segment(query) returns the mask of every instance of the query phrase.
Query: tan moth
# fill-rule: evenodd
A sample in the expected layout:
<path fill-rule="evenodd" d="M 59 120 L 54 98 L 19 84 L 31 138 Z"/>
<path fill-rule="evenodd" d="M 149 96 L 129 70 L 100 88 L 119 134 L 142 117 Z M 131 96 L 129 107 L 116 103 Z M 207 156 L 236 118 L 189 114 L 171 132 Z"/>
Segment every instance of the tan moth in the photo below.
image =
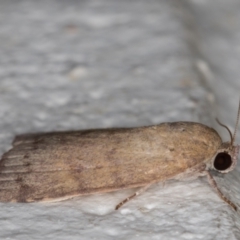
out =
<path fill-rule="evenodd" d="M 117 205 L 117 209 L 154 183 L 173 179 L 186 178 L 190 176 L 207 176 L 210 184 L 217 192 L 220 197 L 234 209 L 237 210 L 237 206 L 225 197 L 219 189 L 209 170 L 215 170 L 221 173 L 227 173 L 235 168 L 240 146 L 235 144 L 236 135 L 240 111 L 240 102 L 239 104 L 238 115 L 234 134 L 224 125 L 219 122 L 222 126 L 226 127 L 230 134 L 230 142 L 222 142 L 221 137 L 214 129 L 199 123 L 191 122 L 180 122 L 164 123 L 153 126 L 130 128 L 98 129 L 75 131 L 18 135 L 13 142 L 13 147 L 3 155 L 0 164 L 0 202 L 30 202 L 66 199 L 81 195 L 108 192 L 128 188 L 142 187 L 139 191 Z"/>

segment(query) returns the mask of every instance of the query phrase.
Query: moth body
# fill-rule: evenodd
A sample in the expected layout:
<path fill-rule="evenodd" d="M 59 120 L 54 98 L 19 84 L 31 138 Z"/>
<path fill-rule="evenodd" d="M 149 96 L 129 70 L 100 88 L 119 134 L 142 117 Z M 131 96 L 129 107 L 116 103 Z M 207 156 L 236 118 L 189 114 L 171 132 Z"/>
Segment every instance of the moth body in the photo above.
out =
<path fill-rule="evenodd" d="M 210 168 L 215 168 L 214 159 L 228 143 L 223 143 L 219 135 L 214 129 L 198 123 L 190 122 L 174 122 L 172 123 L 163 123 L 158 125 L 145 127 L 113 129 L 98 129 L 78 131 L 31 134 L 17 136 L 13 143 L 13 148 L 4 154 L 0 162 L 0 202 L 23 202 L 46 201 L 73 197 L 80 195 L 113 191 L 126 188 L 145 187 L 153 183 L 175 178 L 184 177 L 191 175 L 200 175 Z M 236 164 L 232 164 L 222 171 L 227 171 Z M 235 150 L 235 148 L 226 154 L 231 155 Z M 225 161 L 223 156 L 220 162 Z"/>

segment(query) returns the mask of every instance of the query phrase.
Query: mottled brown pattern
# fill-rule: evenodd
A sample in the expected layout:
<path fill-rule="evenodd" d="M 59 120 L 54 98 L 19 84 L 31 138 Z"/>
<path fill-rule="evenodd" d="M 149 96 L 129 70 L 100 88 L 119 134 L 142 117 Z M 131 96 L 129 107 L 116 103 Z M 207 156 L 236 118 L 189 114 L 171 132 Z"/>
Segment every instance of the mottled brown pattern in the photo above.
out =
<path fill-rule="evenodd" d="M 41 201 L 91 193 L 111 191 L 124 188 L 144 186 L 154 181 L 164 181 L 171 178 L 209 162 L 216 153 L 222 143 L 221 138 L 215 130 L 199 123 L 185 122 L 177 122 L 175 123 L 164 123 L 159 125 L 146 127 L 119 129 L 100 129 L 70 132 L 61 132 L 25 135 L 17 136 L 13 143 L 13 148 L 4 154 L 0 163 L 0 201 L 5 202 L 11 201 L 24 202 Z"/>

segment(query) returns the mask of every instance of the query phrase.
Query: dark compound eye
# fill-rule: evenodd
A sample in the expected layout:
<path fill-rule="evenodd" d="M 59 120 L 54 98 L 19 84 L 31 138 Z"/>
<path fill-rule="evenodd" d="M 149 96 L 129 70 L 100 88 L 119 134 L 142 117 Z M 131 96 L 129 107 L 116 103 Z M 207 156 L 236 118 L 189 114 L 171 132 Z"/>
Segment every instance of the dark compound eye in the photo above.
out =
<path fill-rule="evenodd" d="M 232 161 L 231 157 L 228 153 L 222 152 L 224 153 L 219 153 L 216 157 L 214 161 L 214 167 L 216 170 L 223 171 L 227 169 L 232 165 Z"/>

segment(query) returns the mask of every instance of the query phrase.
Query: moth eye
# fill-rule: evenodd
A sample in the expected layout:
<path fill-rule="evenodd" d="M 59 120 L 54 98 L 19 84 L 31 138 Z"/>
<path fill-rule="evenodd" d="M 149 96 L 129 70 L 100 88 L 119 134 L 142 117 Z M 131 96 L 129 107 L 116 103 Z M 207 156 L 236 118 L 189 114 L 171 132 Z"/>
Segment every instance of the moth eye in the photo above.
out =
<path fill-rule="evenodd" d="M 229 168 L 232 164 L 232 160 L 231 156 L 227 153 L 225 152 L 221 152 L 223 153 L 219 153 L 216 157 L 214 161 L 214 167 L 216 170 L 223 171 Z"/>

